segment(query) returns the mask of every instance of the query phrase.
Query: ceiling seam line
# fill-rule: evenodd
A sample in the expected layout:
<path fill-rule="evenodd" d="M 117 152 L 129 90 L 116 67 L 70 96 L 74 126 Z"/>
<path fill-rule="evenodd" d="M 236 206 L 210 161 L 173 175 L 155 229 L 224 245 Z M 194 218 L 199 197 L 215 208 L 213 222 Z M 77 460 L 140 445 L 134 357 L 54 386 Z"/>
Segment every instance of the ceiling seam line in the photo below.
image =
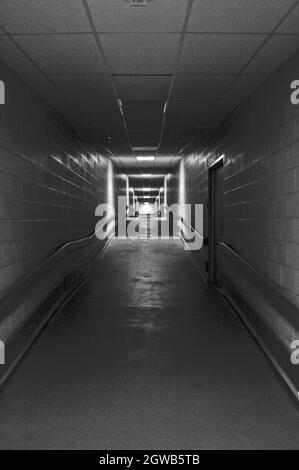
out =
<path fill-rule="evenodd" d="M 23 48 L 10 34 L 1 24 L 0 28 L 4 31 L 6 36 L 12 43 L 29 61 L 36 69 L 40 71 L 41 76 L 45 78 L 45 79 L 58 93 L 65 101 L 67 103 L 71 105 L 72 104 L 68 97 L 67 98 L 64 94 L 56 84 L 44 71 L 35 61 Z M 73 125 L 69 122 L 67 116 L 66 116 L 58 110 L 54 108 L 68 123 L 73 130 Z M 42 97 L 46 102 L 47 100 L 46 99 Z M 20 78 L 23 80 L 22 76 Z M 74 129 L 76 133 L 78 132 Z M 35 92 L 39 94 L 39 93 L 35 91 Z M 47 104 L 51 105 L 50 103 Z M 30 76 L 27 77 L 30 78 Z M 38 76 L 40 75 L 35 75 Z"/>
<path fill-rule="evenodd" d="M 158 153 L 162 144 L 164 133 L 166 118 L 167 110 L 173 89 L 179 63 L 187 30 L 188 25 L 194 4 L 194 0 L 189 0 L 187 7 L 183 25 L 181 33 L 181 36 L 177 53 L 176 58 L 175 56 L 174 70 L 166 102 L 166 108 L 163 117 L 158 148 Z"/>
<path fill-rule="evenodd" d="M 116 100 L 123 124 L 128 143 L 131 150 L 133 152 L 132 144 L 130 138 L 126 122 L 125 117 L 121 112 L 119 107 L 117 90 L 112 79 L 111 73 L 106 56 L 102 47 L 94 22 L 87 0 L 82 0 L 83 6 L 85 10 L 88 19 L 93 32 L 94 37 L 98 48 L 99 53 L 104 63 L 113 91 Z"/>
<path fill-rule="evenodd" d="M 29 60 L 31 64 L 39 70 L 42 77 L 48 82 L 65 101 L 67 103 L 72 106 L 72 101 L 64 94 L 56 84 L 44 70 L 36 62 L 30 54 L 26 52 L 23 48 L 11 35 L 1 24 L 0 27 L 5 33 L 5 35 L 20 52 Z M 67 116 L 54 107 L 54 108 L 66 121 L 70 126 L 77 134 L 77 130 L 74 128 L 73 124 L 69 121 Z M 105 146 L 102 142 L 101 145 L 106 152 L 111 153 Z M 83 129 L 84 129 L 83 120 L 83 116 L 80 120 Z M 38 77 L 41 75 L 36 75 L 32 75 L 32 77 Z M 30 74 L 26 77 L 30 78 Z M 36 90 L 35 93 L 39 94 Z M 20 77 L 22 80 L 24 78 Z M 50 105 L 52 103 L 47 103 Z M 79 138 L 82 140 L 82 137 Z M 46 99 L 42 97 L 46 101 Z M 72 76 L 74 75 L 69 75 Z"/>
<path fill-rule="evenodd" d="M 252 62 L 263 49 L 268 42 L 275 34 L 274 35 L 275 32 L 282 24 L 299 4 L 299 0 L 295 0 L 294 4 L 289 8 L 285 15 L 280 19 L 278 23 L 275 27 L 267 36 L 261 44 L 238 73 L 232 81 L 226 88 L 219 98 L 215 101 L 219 102 L 224 98 L 236 81 L 242 76 L 244 72 Z"/>
<path fill-rule="evenodd" d="M 13 39 L 8 31 L 0 24 L 0 28 L 5 32 L 5 35 L 20 52 L 28 59 L 30 63 L 40 71 L 40 74 L 32 75 L 32 77 L 39 77 L 42 76 L 57 92 L 65 101 L 67 103 L 71 105 L 72 103 L 70 99 L 66 96 L 64 94 L 56 84 L 55 82 L 50 79 L 48 75 L 35 61 L 31 56 L 31 55 L 26 52 L 18 42 Z M 75 132 L 77 137 L 79 137 L 81 144 L 85 147 L 81 137 L 79 136 L 77 131 L 72 124 L 65 115 L 53 106 L 54 110 L 62 116 L 71 128 Z M 48 101 L 48 100 L 41 96 L 41 98 L 45 100 L 48 104 L 48 105 L 52 106 Z M 108 149 L 104 145 L 100 145 L 107 151 Z M 19 76 L 22 81 L 23 77 L 14 72 Z M 34 90 L 35 93 L 39 94 L 38 92 Z M 27 77 L 30 78 L 31 76 L 28 75 Z M 88 153 L 90 152 L 86 150 Z"/>
<path fill-rule="evenodd" d="M 36 69 L 40 71 L 40 73 L 56 90 L 66 101 L 70 103 L 70 101 L 58 87 L 55 82 L 51 80 L 44 70 L 39 66 L 31 56 L 31 55 L 26 52 L 20 44 L 11 37 L 10 33 L 6 31 L 4 27 L 1 24 L 0 27 L 4 32 L 5 30 L 5 34 L 12 43 L 30 62 Z M 36 75 L 29 75 L 25 77 L 29 77 L 27 78 L 39 76 L 38 74 Z M 22 76 L 21 79 L 23 80 Z"/>
<path fill-rule="evenodd" d="M 277 25 L 273 29 L 267 36 L 260 46 L 251 57 L 247 62 L 241 69 L 239 72 L 217 100 L 215 106 L 224 98 L 237 80 L 242 76 L 244 71 L 257 55 L 264 47 L 271 37 L 275 36 L 275 32 L 289 16 L 295 9 L 299 4 L 299 0 L 295 0 L 294 4 L 292 5 L 279 21 Z M 192 144 L 193 141 L 197 134 L 195 134 L 185 147 L 182 148 L 179 153 L 187 147 Z M 225 117 L 217 130 L 214 135 L 218 135 L 219 131 L 225 119 Z M 245 73 L 244 76 L 248 76 Z M 205 149 L 208 147 L 206 145 Z"/>

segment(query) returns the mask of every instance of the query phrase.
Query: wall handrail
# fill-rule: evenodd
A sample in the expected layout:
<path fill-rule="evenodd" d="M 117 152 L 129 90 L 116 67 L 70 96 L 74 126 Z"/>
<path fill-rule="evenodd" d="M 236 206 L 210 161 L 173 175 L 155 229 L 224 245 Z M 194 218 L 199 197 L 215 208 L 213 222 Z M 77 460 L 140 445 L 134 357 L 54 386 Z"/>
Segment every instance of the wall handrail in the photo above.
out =
<path fill-rule="evenodd" d="M 117 223 L 113 214 L 110 218 L 104 217 L 104 221 L 97 223 L 96 230 L 91 235 L 66 243 L 51 254 L 7 290 L 0 300 L 0 308 L 1 314 L 0 323 L 1 339 L 5 344 L 7 362 L 0 370 L 0 386 L 4 383 L 36 338 L 52 317 L 88 279 L 99 259 L 103 254 L 108 244 L 115 234 Z M 97 232 L 104 229 L 100 237 Z M 111 229 L 111 221 L 116 222 Z"/>
<path fill-rule="evenodd" d="M 186 226 L 200 238 L 204 240 L 205 239 L 204 235 L 199 233 L 194 227 L 182 217 L 181 218 L 181 223 Z"/>
<path fill-rule="evenodd" d="M 220 242 L 219 245 L 221 248 L 225 257 L 229 257 L 240 269 L 255 286 L 255 288 L 262 292 L 263 296 L 267 297 L 268 302 L 275 306 L 276 310 L 283 312 L 283 314 L 291 324 L 298 326 L 298 332 L 299 330 L 299 310 L 280 290 L 272 281 L 268 279 L 247 261 L 243 258 L 228 245 L 224 242 Z"/>
<path fill-rule="evenodd" d="M 292 342 L 299 331 L 299 310 L 279 289 L 272 281 L 268 279 L 247 261 L 244 259 L 228 245 L 222 242 L 220 246 L 224 260 L 226 260 L 228 264 L 227 268 L 231 267 L 232 271 L 232 281 L 236 273 L 245 279 L 245 286 L 249 284 L 253 287 L 253 291 L 258 293 L 258 297 L 261 301 L 260 305 L 254 302 L 248 302 L 248 295 L 246 299 L 246 291 L 240 292 L 245 302 L 244 304 L 225 288 L 221 291 L 225 297 L 244 323 L 281 377 L 285 382 L 298 401 L 299 399 L 299 372 L 297 367 L 291 362 Z M 271 320 L 271 310 L 276 312 L 273 319 L 277 316 L 277 325 L 273 324 Z M 250 292 L 251 300 L 253 295 L 251 290 Z M 270 311 L 266 308 L 270 305 Z"/>
<path fill-rule="evenodd" d="M 91 242 L 96 241 L 97 236 L 95 231 L 91 235 L 69 242 L 63 245 L 36 266 L 23 278 L 8 289 L 0 300 L 0 310 L 3 314 L 11 304 L 17 303 L 19 298 L 28 290 L 28 287 L 34 283 L 36 279 L 40 279 L 40 277 L 44 272 L 49 270 L 51 266 L 62 260 L 67 254 L 76 249 L 86 248 Z M 112 220 L 113 215 L 109 220 L 105 222 L 102 226 L 104 226 Z"/>

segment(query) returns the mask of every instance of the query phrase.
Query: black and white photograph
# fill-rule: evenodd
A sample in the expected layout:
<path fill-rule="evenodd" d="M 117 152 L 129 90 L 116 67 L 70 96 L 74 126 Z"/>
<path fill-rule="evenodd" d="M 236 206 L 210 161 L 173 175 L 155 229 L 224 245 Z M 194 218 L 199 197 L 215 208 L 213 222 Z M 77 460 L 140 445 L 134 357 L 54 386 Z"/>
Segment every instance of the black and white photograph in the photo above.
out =
<path fill-rule="evenodd" d="M 184 465 L 191 466 L 262 464 L 257 451 L 271 451 L 274 464 L 280 464 L 277 451 L 299 451 L 299 0 L 0 0 L 0 458 L 7 456 L 11 465 L 64 465 L 86 468 Z"/>

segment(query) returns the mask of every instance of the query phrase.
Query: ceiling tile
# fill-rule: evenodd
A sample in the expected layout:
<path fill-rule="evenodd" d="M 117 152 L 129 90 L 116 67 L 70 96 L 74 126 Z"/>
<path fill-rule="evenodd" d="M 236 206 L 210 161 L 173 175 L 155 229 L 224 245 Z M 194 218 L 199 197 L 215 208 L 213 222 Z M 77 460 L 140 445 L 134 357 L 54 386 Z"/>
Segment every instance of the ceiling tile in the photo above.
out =
<path fill-rule="evenodd" d="M 128 0 L 119 0 L 115 1 L 107 0 L 88 0 L 88 1 L 97 30 L 101 32 L 181 32 L 186 11 L 188 0 L 156 0 L 149 2 L 146 7 L 130 7 Z"/>
<path fill-rule="evenodd" d="M 129 114 L 137 116 L 142 115 L 158 115 L 162 116 L 164 106 L 165 102 L 160 100 L 128 100 L 123 102 L 123 108 L 125 115 Z"/>
<path fill-rule="evenodd" d="M 235 32 L 248 33 L 267 33 L 272 31 L 294 2 L 290 0 L 204 0 L 195 0 L 188 26 L 188 31 L 205 32 L 226 32 L 231 33 Z"/>
<path fill-rule="evenodd" d="M 171 76 L 114 76 L 113 78 L 119 97 L 123 99 L 132 100 L 151 100 L 162 99 L 166 100 L 169 90 L 171 82 Z"/>
<path fill-rule="evenodd" d="M 296 7 L 277 30 L 278 33 L 288 33 L 299 34 L 299 3 Z"/>
<path fill-rule="evenodd" d="M 185 100 L 171 100 L 168 107 L 165 125 L 165 134 L 174 130 L 183 130 L 196 133 L 203 130 L 217 129 L 225 117 L 225 115 L 230 112 L 238 105 L 266 79 L 261 75 L 238 76 L 230 88 L 226 88 L 224 94 L 219 94 L 214 100 L 203 102 L 205 104 L 187 108 Z"/>
<path fill-rule="evenodd" d="M 299 48 L 299 36 L 279 35 L 275 35 L 270 38 L 266 44 L 258 54 L 249 65 L 244 72 L 246 74 L 261 74 L 268 75 L 272 74 L 275 70 L 295 53 Z"/>
<path fill-rule="evenodd" d="M 106 136 L 98 136 L 98 131 L 96 134 L 98 137 L 101 143 L 102 144 L 113 153 L 116 155 L 130 154 L 131 150 L 128 143 L 127 137 L 124 132 L 122 133 L 114 133 L 113 136 L 113 140 L 109 141 L 102 139 Z"/>
<path fill-rule="evenodd" d="M 237 106 L 264 82 L 265 77 L 261 76 L 248 75 L 248 76 L 243 75 L 238 77 L 236 81 L 232 85 L 225 95 L 217 102 L 217 106 L 212 110 L 215 116 L 219 113 L 223 115 L 223 116 L 230 112 Z"/>
<path fill-rule="evenodd" d="M 130 134 L 137 131 L 141 133 L 150 133 L 158 143 L 161 131 L 163 115 L 163 111 L 165 102 L 158 100 L 133 100 L 131 101 L 124 101 L 123 106 L 124 114 L 128 130 Z"/>
<path fill-rule="evenodd" d="M 130 134 L 132 130 L 133 131 L 141 131 L 146 132 L 150 128 L 151 132 L 158 136 L 160 134 L 162 123 L 162 114 L 152 115 L 145 115 L 137 116 L 134 114 L 126 115 L 126 124 Z"/>
<path fill-rule="evenodd" d="M 133 157 L 124 157 L 124 163 L 132 168 L 145 169 L 164 168 L 177 162 L 172 156 L 188 143 L 194 134 L 208 133 L 217 127 L 228 113 L 238 105 L 271 73 L 291 56 L 299 47 L 299 35 L 288 33 L 298 33 L 299 6 L 279 28 L 280 34 L 273 35 L 242 75 L 236 79 L 236 75 L 258 49 L 266 36 L 278 23 L 295 0 L 195 0 L 188 29 L 199 34 L 188 33 L 185 38 L 179 73 L 175 80 L 170 102 L 167 108 L 163 140 L 159 152 L 167 156 L 142 165 Z M 0 21 L 11 33 L 19 33 L 12 37 L 43 70 L 57 86 L 58 90 L 46 79 L 28 58 L 4 35 L 0 35 L 0 57 L 2 61 L 26 79 L 27 83 L 44 99 L 65 115 L 78 131 L 84 133 L 95 145 L 102 141 L 112 151 L 126 156 L 130 152 L 120 112 L 112 85 L 88 22 L 81 0 L 0 0 Z M 153 0 L 144 8 L 130 8 L 127 0 L 88 0 L 109 66 L 118 95 L 122 100 L 128 131 L 133 146 L 155 146 L 159 144 L 163 110 L 171 82 L 188 0 Z"/>
<path fill-rule="evenodd" d="M 119 111 L 116 98 L 113 92 L 113 88 L 109 76 L 100 74 L 98 75 L 66 75 L 51 76 L 52 80 L 56 83 L 59 89 L 63 92 L 65 96 L 75 104 L 84 104 L 87 106 L 93 105 L 101 106 L 106 105 L 106 107 L 117 108 Z"/>
<path fill-rule="evenodd" d="M 68 118 L 73 122 L 72 116 L 76 117 L 75 128 L 82 127 L 83 122 L 86 129 L 90 129 L 94 133 L 102 132 L 101 139 L 112 136 L 112 140 L 103 141 L 106 145 L 110 144 L 115 146 L 115 139 L 120 140 L 117 136 L 123 129 L 123 123 L 121 115 L 113 89 L 108 75 L 82 75 L 60 76 L 51 76 L 51 79 L 68 101 L 72 109 L 71 113 L 68 113 Z"/>
<path fill-rule="evenodd" d="M 51 106 L 57 109 L 61 114 L 65 114 L 67 112 L 68 104 L 62 94 L 48 81 L 45 77 L 41 76 L 32 76 L 30 77 L 26 77 L 26 81 L 32 89 L 36 92 Z"/>
<path fill-rule="evenodd" d="M 62 74 L 104 73 L 105 69 L 102 61 L 93 35 L 52 35 L 48 36 L 36 35 L 31 36 L 23 35 L 15 37 L 17 41 L 24 49 L 38 64 L 46 73 L 51 75 Z"/>
<path fill-rule="evenodd" d="M 171 96 L 175 99 L 180 100 L 191 100 L 197 103 L 200 102 L 215 99 L 228 85 L 236 75 L 227 75 L 197 74 L 191 75 L 185 74 L 187 75 L 178 75 L 175 79 L 174 85 Z"/>
<path fill-rule="evenodd" d="M 148 131 L 140 132 L 130 132 L 130 137 L 132 145 L 133 146 L 143 146 L 141 145 L 148 146 L 157 146 L 159 142 L 160 135 L 159 132 L 151 132 L 151 130 L 146 130 Z"/>
<path fill-rule="evenodd" d="M 139 34 L 102 34 L 100 38 L 111 72 L 114 74 L 122 75 L 127 74 L 131 75 L 140 74 L 152 74 L 156 75 L 163 74 L 172 74 L 174 71 L 174 65 L 176 54 L 178 49 L 180 34 L 170 34 L 166 35 L 152 34 L 145 35 Z"/>
<path fill-rule="evenodd" d="M 183 100 L 171 100 L 167 111 L 165 123 L 165 130 L 172 129 L 188 131 L 195 131 L 200 127 L 204 126 L 210 115 L 213 102 L 205 103 L 202 107 L 199 103 L 197 106 L 191 107 L 186 106 L 186 102 Z M 214 100 L 214 104 L 217 102 Z"/>
<path fill-rule="evenodd" d="M 205 35 L 187 34 L 182 53 L 180 67 L 180 72 L 203 73 L 234 74 L 239 72 L 249 59 L 262 43 L 264 36 L 260 35 L 217 35 L 213 34 Z"/>
<path fill-rule="evenodd" d="M 18 74 L 22 76 L 29 75 L 36 75 L 41 73 L 36 67 L 22 52 L 9 38 L 3 35 L 0 35 L 0 55 L 1 61 L 6 65 L 12 70 Z"/>
<path fill-rule="evenodd" d="M 1 23 L 10 33 L 37 33 L 80 32 L 87 32 L 91 29 L 85 12 L 81 0 L 21 0 L 1 0 L 0 5 L 0 13 Z"/>
<path fill-rule="evenodd" d="M 163 144 L 164 146 L 166 142 L 170 142 L 177 147 L 181 148 L 188 143 L 191 139 L 193 135 L 190 128 L 190 131 L 178 131 L 172 132 L 174 131 L 168 131 L 164 133 L 163 138 Z"/>
<path fill-rule="evenodd" d="M 182 146 L 175 143 L 171 140 L 169 140 L 165 138 L 164 137 L 159 150 L 159 155 L 163 156 L 174 155 L 178 154 Z M 173 161 L 170 165 L 169 163 L 169 167 L 174 166 L 172 165 Z"/>
<path fill-rule="evenodd" d="M 88 107 L 84 108 L 77 107 L 77 109 L 80 109 L 84 117 L 84 119 L 88 124 L 90 128 L 94 130 L 101 129 L 108 135 L 115 136 L 123 126 L 120 114 L 117 110 L 113 110 L 110 108 L 106 108 L 100 105 L 97 107 L 96 105 L 89 109 Z"/>

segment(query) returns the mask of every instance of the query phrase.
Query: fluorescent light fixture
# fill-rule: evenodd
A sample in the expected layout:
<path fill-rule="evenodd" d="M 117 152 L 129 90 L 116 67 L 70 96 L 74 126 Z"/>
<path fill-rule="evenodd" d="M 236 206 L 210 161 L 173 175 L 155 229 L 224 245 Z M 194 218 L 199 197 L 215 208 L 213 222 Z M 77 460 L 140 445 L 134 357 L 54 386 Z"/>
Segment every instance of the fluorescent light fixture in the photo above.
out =
<path fill-rule="evenodd" d="M 153 176 L 150 174 L 130 174 L 129 177 L 132 178 L 150 178 Z"/>
<path fill-rule="evenodd" d="M 120 110 L 121 114 L 124 116 L 123 106 L 122 103 L 121 99 L 118 99 L 118 103 Z"/>
<path fill-rule="evenodd" d="M 130 174 L 129 177 L 132 178 L 163 178 L 166 176 L 162 174 L 150 174 L 143 173 L 145 174 Z"/>
<path fill-rule="evenodd" d="M 137 161 L 154 161 L 156 157 L 154 156 L 138 156 L 136 157 Z"/>
<path fill-rule="evenodd" d="M 166 101 L 164 105 L 163 114 L 165 114 L 167 109 L 168 102 Z"/>

